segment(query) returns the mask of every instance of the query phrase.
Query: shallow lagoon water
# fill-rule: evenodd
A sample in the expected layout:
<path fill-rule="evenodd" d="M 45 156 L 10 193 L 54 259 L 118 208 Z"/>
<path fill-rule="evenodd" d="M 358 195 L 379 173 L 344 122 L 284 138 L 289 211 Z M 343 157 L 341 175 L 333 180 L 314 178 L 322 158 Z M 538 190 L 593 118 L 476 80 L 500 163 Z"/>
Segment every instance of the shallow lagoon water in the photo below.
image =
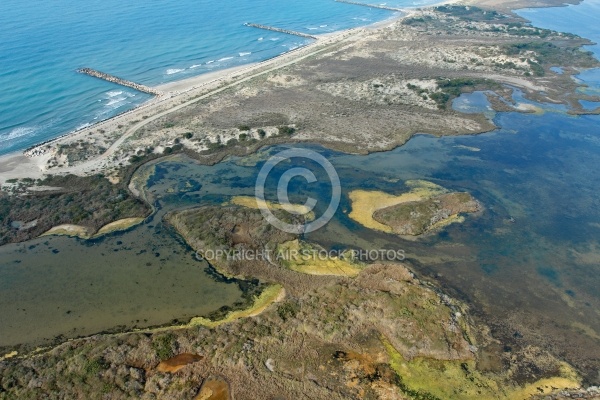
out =
<path fill-rule="evenodd" d="M 567 5 L 562 7 L 519 9 L 515 13 L 531 21 L 534 26 L 565 32 L 573 33 L 585 38 L 589 39 L 595 44 L 584 47 L 595 54 L 596 58 L 600 58 L 600 0 L 585 0 L 578 5 Z M 576 77 L 590 86 L 590 88 L 583 90 L 586 94 L 595 95 L 600 95 L 600 69 L 591 69 L 583 72 Z"/>
<path fill-rule="evenodd" d="M 474 307 L 524 335 L 547 335 L 560 342 L 568 339 L 571 353 L 600 354 L 600 348 L 594 332 L 600 332 L 600 242 L 600 198 L 600 175 L 588 173 L 600 165 L 600 118 L 596 116 L 573 117 L 559 112 L 535 114 L 500 113 L 494 120 L 502 129 L 478 136 L 437 138 L 420 134 L 396 150 L 364 156 L 338 153 L 316 146 L 304 146 L 324 154 L 334 165 L 340 177 L 343 193 L 340 207 L 330 224 L 306 237 L 329 248 L 402 249 L 417 272 L 436 276 L 450 291 L 471 303 Z M 255 178 L 265 159 L 288 146 L 276 146 L 245 158 L 232 157 L 214 166 L 203 166 L 181 155 L 142 167 L 137 173 L 149 175 L 147 195 L 161 207 L 153 220 L 123 234 L 114 235 L 91 243 L 68 238 L 42 238 L 28 243 L 0 248 L 1 269 L 2 345 L 33 336 L 75 335 L 127 325 L 164 323 L 174 318 L 187 318 L 241 300 L 238 286 L 215 282 L 174 234 L 161 227 L 160 219 L 166 211 L 203 204 L 220 204 L 235 195 L 253 195 Z M 405 191 L 404 181 L 423 178 L 453 190 L 469 191 L 484 204 L 484 212 L 438 234 L 411 241 L 363 228 L 349 218 L 348 191 L 361 188 L 397 193 Z M 291 201 L 304 202 L 308 196 L 319 199 L 317 214 L 326 206 L 331 191 L 323 172 L 310 162 L 292 161 L 314 170 L 319 182 L 310 185 L 295 177 L 290 183 Z M 267 179 L 267 200 L 274 200 L 278 178 L 291 164 L 281 163 Z"/>
<path fill-rule="evenodd" d="M 579 102 L 584 109 L 587 110 L 594 110 L 599 107 L 600 107 L 600 103 L 598 102 L 594 102 L 583 100 L 579 100 Z"/>
<path fill-rule="evenodd" d="M 161 222 L 162 216 L 178 202 L 166 204 L 158 201 L 159 211 L 145 223 L 127 232 L 112 234 L 100 239 L 90 240 L 51 236 L 39 238 L 28 242 L 0 247 L 0 347 L 21 344 L 43 344 L 58 336 L 69 338 L 110 330 L 161 325 L 175 320 L 186 321 L 195 316 L 206 315 L 225 306 L 232 307 L 244 301 L 242 289 L 235 280 L 231 281 L 219 276 L 204 263 L 197 260 L 193 251 L 170 229 Z"/>
<path fill-rule="evenodd" d="M 494 121 L 503 128 L 495 132 L 477 136 L 436 138 L 428 135 L 418 135 L 396 150 L 363 156 L 342 154 L 316 146 L 302 146 L 319 152 L 330 160 L 340 176 L 343 191 L 340 207 L 329 225 L 305 237 L 329 248 L 402 249 L 417 272 L 437 277 L 452 293 L 464 299 L 504 328 L 528 337 L 549 336 L 551 342 L 561 343 L 574 358 L 600 354 L 600 345 L 595 335 L 600 331 L 600 295 L 597 290 L 600 285 L 600 200 L 597 194 L 600 187 L 600 176 L 588 174 L 600 165 L 600 139 L 593 133 L 600 131 L 600 118 L 596 116 L 573 117 L 559 112 L 536 114 L 499 113 Z M 406 190 L 405 180 L 426 179 L 453 190 L 470 191 L 486 208 L 480 216 L 468 216 L 464 224 L 450 226 L 442 232 L 413 241 L 366 229 L 348 218 L 350 207 L 348 192 L 355 189 L 372 189 L 398 194 Z M 176 157 L 157 165 L 164 201 L 177 198 L 181 201 L 219 204 L 234 195 L 253 195 L 255 178 L 265 160 L 289 146 L 276 146 L 246 158 L 233 157 L 215 166 L 204 166 L 184 157 Z M 317 215 L 327 206 L 331 191 L 324 171 L 310 162 L 294 159 L 276 167 L 267 181 L 267 200 L 277 201 L 275 190 L 279 178 L 291 165 L 307 167 L 315 172 L 319 182 L 307 185 L 300 177 L 291 180 L 290 189 L 292 201 L 303 202 L 310 196 L 319 200 Z M 190 180 L 202 181 L 202 188 L 186 191 Z"/>
<path fill-rule="evenodd" d="M 457 111 L 464 113 L 483 113 L 489 118 L 494 118 L 495 112 L 491 107 L 491 105 L 486 96 L 485 92 L 477 91 L 476 92 L 463 94 L 454 100 L 452 104 L 452 108 Z"/>

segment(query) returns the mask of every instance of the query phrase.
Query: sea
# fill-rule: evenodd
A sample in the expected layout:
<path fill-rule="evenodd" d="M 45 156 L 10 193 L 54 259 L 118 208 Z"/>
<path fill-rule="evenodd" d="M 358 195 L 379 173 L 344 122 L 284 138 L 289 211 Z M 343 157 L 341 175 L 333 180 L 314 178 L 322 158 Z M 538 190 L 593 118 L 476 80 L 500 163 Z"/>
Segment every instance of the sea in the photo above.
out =
<path fill-rule="evenodd" d="M 130 1 L 107 0 L 44 2 L 28 0 L 3 0 L 0 6 L 0 129 L 0 155 L 16 151 L 108 118 L 132 108 L 149 99 L 149 95 L 77 73 L 77 69 L 87 66 L 132 81 L 151 86 L 174 81 L 229 67 L 265 60 L 309 43 L 310 39 L 248 27 L 243 23 L 258 23 L 313 34 L 322 34 L 370 24 L 396 16 L 395 12 L 325 0 L 232 0 L 215 2 L 207 0 L 149 1 L 136 0 Z M 390 0 L 384 4 L 396 7 L 414 7 L 433 3 L 433 0 Z"/>

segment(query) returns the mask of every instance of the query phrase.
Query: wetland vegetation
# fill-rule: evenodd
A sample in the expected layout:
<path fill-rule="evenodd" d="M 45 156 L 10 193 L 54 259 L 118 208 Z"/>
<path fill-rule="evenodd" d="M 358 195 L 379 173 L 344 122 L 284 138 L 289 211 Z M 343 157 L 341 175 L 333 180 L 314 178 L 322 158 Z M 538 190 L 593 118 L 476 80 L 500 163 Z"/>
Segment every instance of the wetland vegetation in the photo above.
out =
<path fill-rule="evenodd" d="M 597 248 L 597 178 L 583 178 L 597 161 L 598 140 L 585 133 L 599 121 L 589 117 L 571 118 L 560 112 L 557 103 L 584 114 L 580 102 L 600 99 L 577 90 L 580 84 L 571 79 L 580 68 L 598 67 L 598 61 L 580 47 L 591 42 L 573 35 L 533 27 L 513 15 L 467 6 L 443 6 L 415 11 L 413 16 L 273 71 L 146 123 L 115 151 L 114 159 L 123 165 L 85 178 L 70 175 L 8 182 L 0 199 L 3 244 L 32 238 L 56 225 L 77 224 L 90 236 L 115 221 L 154 215 L 133 229 L 89 241 L 51 237 L 3 247 L 0 259 L 13 269 L 5 269 L 4 305 L 21 295 L 19 305 L 1 314 L 7 356 L 0 360 L 0 398 L 37 398 L 57 394 L 85 398 L 203 398 L 211 395 L 274 399 L 281 396 L 322 398 L 509 399 L 542 396 L 563 388 L 578 396 L 595 396 L 582 387 L 597 383 L 598 343 Z M 304 235 L 281 232 L 266 222 L 252 199 L 256 173 L 265 160 L 282 148 L 262 145 L 287 142 L 310 149 L 309 141 L 336 166 L 344 186 L 339 213 L 320 231 Z M 344 256 L 327 260 L 227 258 L 231 251 L 271 249 L 289 253 L 337 250 L 367 250 L 374 247 L 407 251 L 403 262 L 350 262 Z M 62 145 L 48 171 L 86 162 L 86 144 Z M 462 113 L 450 106 L 467 93 L 490 99 L 475 113 Z M 327 197 L 327 187 L 305 189 L 293 184 L 292 200 Z M 269 203 L 274 214 L 288 223 L 303 223 L 305 218 L 284 212 L 280 204 Z M 48 292 L 68 297 L 69 309 L 50 295 L 38 307 L 30 294 Z M 28 353 L 32 345 L 59 330 L 53 346 Z M 24 268 L 29 256 L 45 260 L 41 268 Z M 478 137 L 459 135 L 489 132 L 499 125 L 501 130 Z M 70 281 L 51 274 L 60 268 Z M 45 186 L 44 192 L 31 191 L 33 184 Z M 135 320 L 141 314 L 152 316 L 147 320 Z M 558 65 L 564 73 L 550 73 Z M 87 260 L 79 257 L 84 246 Z M 35 329 L 41 319 L 47 326 Z"/>

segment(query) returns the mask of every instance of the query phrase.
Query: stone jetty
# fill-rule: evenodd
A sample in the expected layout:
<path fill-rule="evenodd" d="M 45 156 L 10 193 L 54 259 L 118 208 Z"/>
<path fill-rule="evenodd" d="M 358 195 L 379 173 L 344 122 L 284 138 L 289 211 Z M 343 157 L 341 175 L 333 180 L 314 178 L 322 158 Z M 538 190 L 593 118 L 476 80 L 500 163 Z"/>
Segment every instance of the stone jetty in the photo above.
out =
<path fill-rule="evenodd" d="M 398 12 L 402 12 L 403 10 L 399 8 L 391 7 L 383 5 L 371 4 L 362 3 L 349 0 L 334 0 L 337 2 L 350 4 L 368 7 L 381 9 Z"/>
<path fill-rule="evenodd" d="M 246 23 L 243 25 L 247 26 L 266 30 L 284 33 L 301 37 L 311 39 L 315 39 L 315 40 L 319 39 L 315 36 L 300 32 L 274 27 L 263 25 L 251 23 Z"/>
<path fill-rule="evenodd" d="M 77 72 L 81 73 L 97 78 L 110 82 L 134 89 L 138 91 L 157 96 L 162 95 L 163 93 L 153 88 L 140 84 L 117 77 L 106 73 L 89 68 L 82 68 L 77 70 Z"/>

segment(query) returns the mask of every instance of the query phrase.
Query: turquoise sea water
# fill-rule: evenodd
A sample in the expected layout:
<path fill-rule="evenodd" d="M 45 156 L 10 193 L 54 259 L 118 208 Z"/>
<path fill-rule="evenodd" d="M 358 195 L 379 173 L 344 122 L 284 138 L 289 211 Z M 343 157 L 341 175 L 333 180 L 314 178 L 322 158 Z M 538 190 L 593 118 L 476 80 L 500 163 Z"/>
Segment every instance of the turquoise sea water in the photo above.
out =
<path fill-rule="evenodd" d="M 600 57 L 600 24 L 600 1 L 596 0 L 586 0 L 577 5 L 570 5 L 563 7 L 525 9 L 517 10 L 515 13 L 531 21 L 534 26 L 565 32 L 573 33 L 592 40 L 596 44 L 587 48 L 594 52 L 596 57 Z"/>
<path fill-rule="evenodd" d="M 565 32 L 573 33 L 585 38 L 592 40 L 595 44 L 585 48 L 591 51 L 595 54 L 596 58 L 600 58 L 600 0 L 586 0 L 576 6 L 570 5 L 565 7 L 524 9 L 515 11 L 517 14 L 531 21 L 534 26 Z M 595 95 L 599 94 L 598 87 L 600 87 L 600 69 L 592 69 L 581 73 L 578 77 L 587 84 L 592 86 L 588 94 Z"/>
<path fill-rule="evenodd" d="M 150 2 L 136 0 L 129 2 L 110 0 L 44 2 L 4 0 L 0 8 L 0 154 L 21 149 L 124 111 L 148 99 L 148 95 L 78 74 L 76 68 L 90 67 L 147 85 L 155 85 L 241 64 L 265 60 L 308 42 L 298 37 L 242 26 L 246 21 L 317 34 L 335 31 L 372 23 L 395 16 L 393 12 L 340 3 L 330 0 L 233 0 L 216 2 L 207 0 L 189 0 Z M 395 0 L 387 3 L 396 6 L 412 6 L 424 4 L 432 0 Z"/>

